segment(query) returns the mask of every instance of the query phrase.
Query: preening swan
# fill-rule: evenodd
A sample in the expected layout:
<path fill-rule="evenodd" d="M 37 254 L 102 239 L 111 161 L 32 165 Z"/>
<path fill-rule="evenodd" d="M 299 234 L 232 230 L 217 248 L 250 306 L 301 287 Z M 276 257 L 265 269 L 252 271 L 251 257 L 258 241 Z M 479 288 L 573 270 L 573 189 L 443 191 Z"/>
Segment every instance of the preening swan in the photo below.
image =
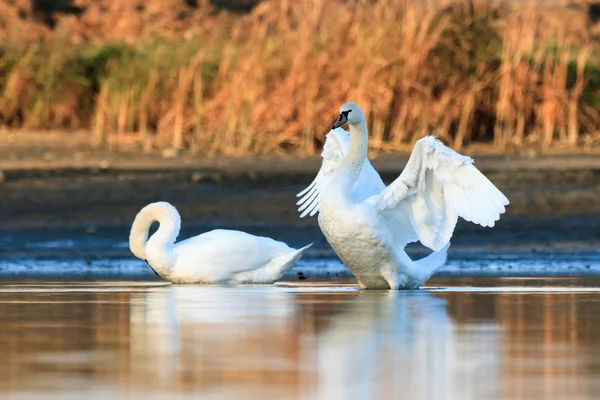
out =
<path fill-rule="evenodd" d="M 359 106 L 353 103 L 346 103 L 341 107 L 339 116 L 326 138 L 321 169 L 311 184 L 298 194 L 301 216 L 318 214 L 319 225 L 326 238 L 341 259 L 357 278 L 362 289 L 407 289 L 418 288 L 439 268 L 445 264 L 450 242 L 458 217 L 483 226 L 492 227 L 510 202 L 474 165 L 472 158 L 458 154 L 430 135 L 417 141 L 406 166 L 398 178 L 387 187 L 367 159 L 368 135 L 365 117 Z M 435 252 L 421 260 L 412 261 L 404 250 L 406 244 L 418 241 Z M 349 125 L 350 133 L 340 128 L 344 123 Z"/>
<path fill-rule="evenodd" d="M 129 239 L 130 250 L 138 258 L 146 261 L 158 276 L 175 283 L 220 283 L 233 281 L 239 283 L 273 283 L 279 279 L 294 266 L 303 253 L 311 244 L 297 250 L 271 238 L 254 236 L 240 231 L 218 229 L 175 243 L 180 230 L 181 222 L 180 216 L 175 207 L 166 202 L 156 202 L 145 206 L 137 215 L 132 226 Z M 158 230 L 148 239 L 149 228 L 154 221 L 160 224 Z"/>

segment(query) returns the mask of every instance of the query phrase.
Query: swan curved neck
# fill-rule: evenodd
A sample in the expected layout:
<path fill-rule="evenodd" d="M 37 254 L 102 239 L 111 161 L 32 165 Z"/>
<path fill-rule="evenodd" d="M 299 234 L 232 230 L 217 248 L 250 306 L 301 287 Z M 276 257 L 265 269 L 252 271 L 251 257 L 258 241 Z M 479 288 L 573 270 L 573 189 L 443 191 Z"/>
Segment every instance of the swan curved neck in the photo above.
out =
<path fill-rule="evenodd" d="M 173 245 L 179 233 L 181 224 L 180 216 L 176 209 L 170 204 L 163 202 L 153 203 L 145 207 L 139 212 L 134 221 L 131 229 L 129 241 L 130 249 L 135 256 L 148 262 L 154 270 L 160 274 L 168 273 L 175 263 L 176 258 L 172 250 Z M 148 239 L 149 229 L 153 222 L 159 222 L 159 229 Z"/>
<path fill-rule="evenodd" d="M 351 186 L 356 182 L 361 172 L 367 157 L 368 145 L 368 133 L 366 123 L 364 121 L 355 125 L 349 125 L 351 136 L 349 149 L 343 164 L 343 168 L 346 172 L 347 180 L 347 184 Z"/>

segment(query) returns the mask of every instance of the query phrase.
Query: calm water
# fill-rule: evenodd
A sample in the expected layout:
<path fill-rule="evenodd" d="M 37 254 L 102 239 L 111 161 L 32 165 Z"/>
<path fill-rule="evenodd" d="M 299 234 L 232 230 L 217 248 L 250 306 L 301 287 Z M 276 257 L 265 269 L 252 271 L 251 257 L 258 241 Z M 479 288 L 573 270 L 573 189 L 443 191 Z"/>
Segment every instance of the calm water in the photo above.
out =
<path fill-rule="evenodd" d="M 600 281 L 594 278 L 570 279 L 434 278 L 424 290 L 403 292 L 381 291 L 358 291 L 351 280 L 315 282 L 301 286 L 301 281 L 261 286 L 186 286 L 152 282 L 0 283 L 0 397 L 58 399 L 174 398 L 381 399 L 387 398 L 444 399 L 592 399 L 600 394 Z"/>

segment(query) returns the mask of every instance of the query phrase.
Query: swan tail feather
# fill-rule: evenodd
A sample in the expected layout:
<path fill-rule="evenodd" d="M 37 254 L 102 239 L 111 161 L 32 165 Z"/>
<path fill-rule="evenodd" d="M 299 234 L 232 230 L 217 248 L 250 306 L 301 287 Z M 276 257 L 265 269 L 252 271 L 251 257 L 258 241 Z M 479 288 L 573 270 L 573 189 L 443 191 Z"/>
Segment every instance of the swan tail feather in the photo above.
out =
<path fill-rule="evenodd" d="M 310 244 L 301 248 L 276 257 L 272 259 L 264 266 L 255 270 L 243 272 L 236 275 L 235 280 L 238 284 L 250 283 L 261 284 L 270 284 L 279 280 L 289 271 L 293 268 L 306 250 L 311 247 L 313 243 Z"/>
<path fill-rule="evenodd" d="M 446 264 L 447 258 L 447 253 L 451 244 L 449 241 L 444 247 L 419 260 L 415 261 L 416 269 L 415 273 L 420 277 L 422 282 L 424 282 L 430 278 L 435 272 Z"/>

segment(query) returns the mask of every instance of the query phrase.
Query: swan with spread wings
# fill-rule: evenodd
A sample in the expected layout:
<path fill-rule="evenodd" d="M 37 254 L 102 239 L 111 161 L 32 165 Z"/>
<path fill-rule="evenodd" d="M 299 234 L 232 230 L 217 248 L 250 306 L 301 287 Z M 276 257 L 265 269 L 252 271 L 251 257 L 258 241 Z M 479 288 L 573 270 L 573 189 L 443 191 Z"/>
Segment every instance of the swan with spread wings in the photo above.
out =
<path fill-rule="evenodd" d="M 474 166 L 471 158 L 457 153 L 430 135 L 417 141 L 406 166 L 398 178 L 386 186 L 367 158 L 368 135 L 365 117 L 360 107 L 353 103 L 345 103 L 340 109 L 339 117 L 328 134 L 322 155 L 322 166 L 313 182 L 303 191 L 298 194 L 301 217 L 318 214 L 319 225 L 327 240 L 340 258 L 356 277 L 361 289 L 416 289 L 430 278 L 433 273 L 445 264 L 452 234 L 459 217 L 486 227 L 493 227 L 510 201 Z M 418 241 L 433 251 L 428 257 L 415 261 L 411 260 L 404 250 L 406 244 Z M 348 124 L 350 133 L 340 128 L 343 124 Z"/>

